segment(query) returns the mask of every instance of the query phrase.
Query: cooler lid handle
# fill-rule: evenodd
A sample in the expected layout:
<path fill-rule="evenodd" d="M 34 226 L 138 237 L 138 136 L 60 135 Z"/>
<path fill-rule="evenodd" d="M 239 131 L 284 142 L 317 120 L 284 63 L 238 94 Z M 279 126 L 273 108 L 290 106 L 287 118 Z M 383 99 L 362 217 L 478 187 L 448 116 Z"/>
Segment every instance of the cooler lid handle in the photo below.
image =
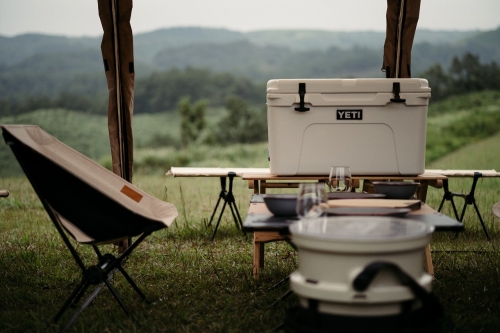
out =
<path fill-rule="evenodd" d="M 400 96 L 400 82 L 393 82 L 393 88 L 394 98 L 389 101 L 397 103 L 402 103 L 406 102 L 406 99 L 401 99 Z"/>
<path fill-rule="evenodd" d="M 299 89 L 298 94 L 299 92 L 300 103 L 298 108 L 295 108 L 295 110 L 301 112 L 305 112 L 310 110 L 310 108 L 306 108 L 304 105 L 304 99 L 306 91 L 306 83 L 299 83 Z"/>

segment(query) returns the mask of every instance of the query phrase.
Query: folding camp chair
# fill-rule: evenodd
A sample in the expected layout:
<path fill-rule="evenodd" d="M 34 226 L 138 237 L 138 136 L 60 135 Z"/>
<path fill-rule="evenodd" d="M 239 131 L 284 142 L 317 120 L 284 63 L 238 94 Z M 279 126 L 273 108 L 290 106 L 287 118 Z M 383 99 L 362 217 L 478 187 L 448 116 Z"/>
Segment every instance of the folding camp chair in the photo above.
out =
<path fill-rule="evenodd" d="M 172 204 L 155 199 L 108 170 L 57 140 L 36 126 L 22 125 L 3 125 L 2 128 L 5 141 L 11 148 L 52 221 L 82 272 L 82 280 L 53 319 L 54 324 L 58 321 L 69 306 L 76 305 L 91 285 L 98 285 L 96 289 L 81 305 L 63 327 L 63 332 L 71 325 L 79 314 L 92 302 L 105 284 L 116 300 L 127 314 L 131 314 L 111 284 L 112 277 L 119 271 L 144 301 L 145 296 L 123 267 L 124 261 L 141 242 L 151 233 L 169 226 L 177 215 L 177 210 Z M 113 243 L 131 237 L 138 237 L 134 243 L 123 253 L 117 256 L 110 253 L 102 254 L 97 245 Z M 78 243 L 92 246 L 97 257 L 97 263 L 89 267 L 86 266 L 70 240 L 68 234 Z"/>

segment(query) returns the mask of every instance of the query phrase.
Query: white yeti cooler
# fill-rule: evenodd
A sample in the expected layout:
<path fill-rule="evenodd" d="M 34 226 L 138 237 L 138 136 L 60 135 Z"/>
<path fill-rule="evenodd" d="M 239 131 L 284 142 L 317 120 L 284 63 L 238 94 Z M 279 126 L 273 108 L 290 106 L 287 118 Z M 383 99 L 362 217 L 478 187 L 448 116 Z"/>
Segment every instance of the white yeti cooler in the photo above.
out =
<path fill-rule="evenodd" d="M 267 84 L 267 106 L 270 170 L 275 175 L 327 175 L 332 165 L 348 165 L 353 175 L 418 175 L 424 173 L 425 167 L 426 126 L 427 110 L 431 90 L 426 79 L 288 79 L 270 80 Z"/>

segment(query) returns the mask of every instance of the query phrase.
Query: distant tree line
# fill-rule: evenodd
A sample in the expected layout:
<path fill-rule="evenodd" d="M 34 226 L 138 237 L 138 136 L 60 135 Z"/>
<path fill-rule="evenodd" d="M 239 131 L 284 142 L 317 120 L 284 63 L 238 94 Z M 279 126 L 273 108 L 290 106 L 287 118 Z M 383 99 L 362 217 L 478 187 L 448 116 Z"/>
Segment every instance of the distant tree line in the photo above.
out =
<path fill-rule="evenodd" d="M 134 113 L 151 113 L 175 110 L 181 98 L 185 96 L 190 96 L 191 100 L 205 100 L 209 106 L 224 106 L 229 96 L 235 96 L 251 104 L 265 104 L 265 84 L 256 84 L 248 79 L 236 77 L 227 73 L 213 73 L 208 70 L 188 68 L 184 70 L 173 69 L 163 72 L 156 72 L 147 77 L 135 80 L 135 98 Z M 24 94 L 12 96 L 4 94 L 0 95 L 0 116 L 16 115 L 26 113 L 37 109 L 62 108 L 96 114 L 107 114 L 108 95 L 106 87 L 102 87 L 99 92 L 93 91 L 86 94 L 63 91 L 57 96 L 52 96 L 48 94 L 30 95 L 27 90 Z"/>
<path fill-rule="evenodd" d="M 215 124 L 208 126 L 206 119 L 206 101 L 200 100 L 193 104 L 188 96 L 182 98 L 177 106 L 177 111 L 181 117 L 180 128 L 180 141 L 169 133 L 154 136 L 145 146 L 152 147 L 172 146 L 178 148 L 187 147 L 194 144 L 200 144 L 219 145 L 223 146 L 238 143 L 250 143 L 263 142 L 267 141 L 267 117 L 266 106 L 254 107 L 249 106 L 247 102 L 240 98 L 234 96 L 228 97 L 225 103 L 225 113 Z"/>
<path fill-rule="evenodd" d="M 435 101 L 445 99 L 450 96 L 466 94 L 471 92 L 489 90 L 500 90 L 500 68 L 494 60 L 488 64 L 481 64 L 478 56 L 471 53 L 466 53 L 461 58 L 455 55 L 447 72 L 444 70 L 440 64 L 435 64 L 419 76 L 427 79 L 432 90 L 432 100 Z"/>
<path fill-rule="evenodd" d="M 142 79 L 136 81 L 135 100 L 135 104 L 134 109 L 136 113 L 150 113 L 174 110 L 182 97 L 187 96 L 194 101 L 203 100 L 207 101 L 209 106 L 223 106 L 226 102 L 227 98 L 231 96 L 236 96 L 246 101 L 251 104 L 265 103 L 266 89 L 264 84 L 256 84 L 245 78 L 236 77 L 227 73 L 214 73 L 205 69 L 200 69 L 188 68 L 184 70 L 174 69 L 164 72 L 156 72 L 146 78 Z"/>
<path fill-rule="evenodd" d="M 204 142 L 210 144 L 229 145 L 235 143 L 248 143 L 263 142 L 267 141 L 267 114 L 265 105 L 259 108 L 252 108 L 243 100 L 237 97 L 229 97 L 226 102 L 225 107 L 228 112 L 210 131 Z"/>
<path fill-rule="evenodd" d="M 20 98 L 16 99 L 0 98 L 0 116 L 7 116 L 18 115 L 30 112 L 34 110 L 45 109 L 59 108 L 95 114 L 107 114 L 107 109 L 108 99 L 107 95 L 100 94 L 96 97 L 92 98 L 88 96 L 83 96 L 79 94 L 67 92 L 62 92 L 59 96 L 51 98 L 49 95 L 33 96 L 29 96 L 24 99 Z"/>
<path fill-rule="evenodd" d="M 188 96 L 194 101 L 205 100 L 208 107 L 223 107 L 230 96 L 238 97 L 250 105 L 264 104 L 266 91 L 265 82 L 257 83 L 247 78 L 232 74 L 188 67 L 184 70 L 176 69 L 153 73 L 146 77 L 136 79 L 134 113 L 149 113 L 174 111 L 182 97 Z M 8 73 L 4 75 L 0 71 L 0 116 L 17 115 L 45 108 L 61 108 L 95 114 L 107 114 L 108 95 L 104 75 L 86 75 L 65 76 L 59 73 L 53 78 L 42 79 L 49 74 L 37 73 Z M 446 72 L 439 63 L 419 75 L 429 80 L 432 91 L 432 100 L 436 101 L 455 95 L 484 90 L 500 90 L 500 69 L 496 62 L 482 64 L 477 55 L 467 53 L 460 57 L 455 56 Z M 325 67 L 309 67 L 309 72 L 325 73 Z M 298 67 L 305 68 L 313 65 L 314 61 L 308 63 Z M 360 62 L 352 58 L 353 64 Z M 335 55 L 331 53 L 330 58 L 334 59 Z"/>

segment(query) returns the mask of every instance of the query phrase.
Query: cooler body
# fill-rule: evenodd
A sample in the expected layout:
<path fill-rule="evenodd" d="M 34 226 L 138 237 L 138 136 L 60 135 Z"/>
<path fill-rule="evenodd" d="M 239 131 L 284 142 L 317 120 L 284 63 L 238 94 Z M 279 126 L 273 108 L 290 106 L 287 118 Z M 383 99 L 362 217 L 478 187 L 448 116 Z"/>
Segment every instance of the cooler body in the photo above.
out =
<path fill-rule="evenodd" d="M 431 92 L 426 79 L 296 79 L 270 80 L 267 85 L 267 109 L 270 167 L 271 173 L 279 176 L 292 175 L 328 175 L 331 166 L 337 165 L 349 166 L 353 175 L 419 175 L 425 172 L 425 153 L 427 109 Z"/>

